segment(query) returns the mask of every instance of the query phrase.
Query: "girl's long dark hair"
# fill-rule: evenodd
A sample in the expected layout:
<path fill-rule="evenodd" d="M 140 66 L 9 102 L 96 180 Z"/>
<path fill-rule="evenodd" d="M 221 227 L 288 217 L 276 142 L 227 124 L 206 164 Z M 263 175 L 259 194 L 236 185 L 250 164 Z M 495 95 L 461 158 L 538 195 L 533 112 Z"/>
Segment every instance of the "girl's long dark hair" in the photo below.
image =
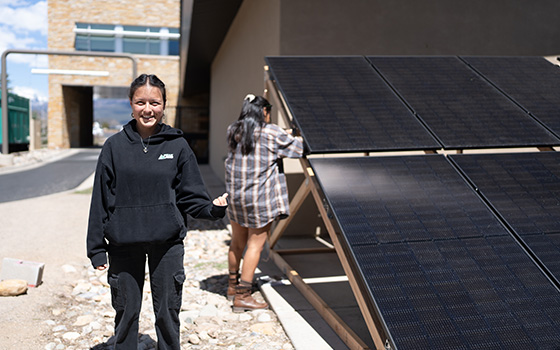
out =
<path fill-rule="evenodd" d="M 263 127 L 266 123 L 263 109 L 270 111 L 271 105 L 264 97 L 251 95 L 247 95 L 243 102 L 241 113 L 237 121 L 232 124 L 228 131 L 227 138 L 229 152 L 235 152 L 239 144 L 243 156 L 253 152 L 255 139 L 254 136 L 254 132 L 257 127 Z"/>

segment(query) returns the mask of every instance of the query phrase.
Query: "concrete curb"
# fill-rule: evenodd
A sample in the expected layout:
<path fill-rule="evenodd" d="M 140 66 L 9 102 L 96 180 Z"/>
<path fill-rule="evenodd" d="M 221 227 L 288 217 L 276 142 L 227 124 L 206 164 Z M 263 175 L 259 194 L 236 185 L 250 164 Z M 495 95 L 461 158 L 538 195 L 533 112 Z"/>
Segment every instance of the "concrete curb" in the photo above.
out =
<path fill-rule="evenodd" d="M 83 191 L 93 187 L 95 172 L 94 172 L 86 179 L 79 185 L 71 191 Z"/>
<path fill-rule="evenodd" d="M 327 350 L 332 348 L 308 323 L 273 287 L 270 282 L 261 285 L 261 291 L 278 318 L 296 350 L 301 349 Z"/>
<path fill-rule="evenodd" d="M 60 150 L 56 150 L 56 154 L 48 156 L 43 159 L 34 161 L 27 163 L 11 165 L 0 167 L 0 174 L 8 174 L 21 171 L 25 171 L 33 169 L 64 158 L 68 157 L 75 154 L 79 152 L 79 149 L 62 149 Z M 7 155 L 10 156 L 14 155 Z"/>

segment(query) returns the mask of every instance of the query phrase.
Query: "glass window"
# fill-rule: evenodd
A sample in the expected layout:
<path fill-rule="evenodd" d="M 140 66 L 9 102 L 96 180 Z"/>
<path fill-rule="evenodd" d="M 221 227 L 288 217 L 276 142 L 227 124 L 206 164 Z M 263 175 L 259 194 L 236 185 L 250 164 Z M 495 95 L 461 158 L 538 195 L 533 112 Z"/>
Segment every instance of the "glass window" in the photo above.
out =
<path fill-rule="evenodd" d="M 125 32 L 129 31 L 138 32 L 145 32 L 147 31 L 147 27 L 143 26 L 134 26 L 126 25 L 128 26 L 123 26 L 123 28 Z"/>
<path fill-rule="evenodd" d="M 75 49 L 78 51 L 89 51 L 89 36 L 85 35 L 76 35 L 75 44 Z"/>
<path fill-rule="evenodd" d="M 146 54 L 146 40 L 144 39 L 132 38 L 125 38 L 127 37 L 123 38 L 123 52 L 132 53 L 142 54 Z"/>
<path fill-rule="evenodd" d="M 160 42 L 162 42 L 158 39 L 149 39 L 148 43 L 149 51 L 146 53 L 150 54 L 155 55 L 160 55 Z"/>
<path fill-rule="evenodd" d="M 90 24 L 90 29 L 101 30 L 114 30 L 115 26 L 114 25 L 96 24 Z"/>
<path fill-rule="evenodd" d="M 169 49 L 168 54 L 171 55 L 179 55 L 179 41 L 174 39 L 170 39 L 168 43 L 169 45 Z"/>
<path fill-rule="evenodd" d="M 179 28 L 154 27 L 127 25 L 127 26 L 100 24 L 76 23 L 75 50 L 81 51 L 123 52 L 137 54 L 166 55 L 179 55 L 179 40 L 168 38 L 168 33 L 173 34 L 179 34 Z M 104 30 L 100 35 L 99 30 Z"/>
<path fill-rule="evenodd" d="M 93 51 L 114 52 L 115 50 L 115 39 L 116 38 L 112 37 L 90 36 L 90 50 Z"/>

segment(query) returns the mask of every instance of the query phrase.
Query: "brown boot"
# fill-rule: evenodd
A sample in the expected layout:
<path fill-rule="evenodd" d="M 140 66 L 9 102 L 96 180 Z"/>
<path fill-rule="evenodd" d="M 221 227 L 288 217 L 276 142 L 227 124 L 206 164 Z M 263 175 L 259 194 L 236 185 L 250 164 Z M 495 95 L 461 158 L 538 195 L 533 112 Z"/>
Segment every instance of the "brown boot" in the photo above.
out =
<path fill-rule="evenodd" d="M 228 285 L 227 292 L 227 296 L 228 300 L 233 301 L 234 297 L 236 293 L 236 287 L 239 283 L 239 279 L 240 275 L 237 271 L 233 272 L 229 271 Z"/>
<path fill-rule="evenodd" d="M 248 282 L 241 280 L 239 284 L 236 288 L 236 292 L 235 297 L 233 303 L 233 312 L 238 313 L 246 311 L 265 309 L 268 309 L 268 304 L 265 302 L 259 302 L 253 298 L 251 294 L 252 284 Z"/>

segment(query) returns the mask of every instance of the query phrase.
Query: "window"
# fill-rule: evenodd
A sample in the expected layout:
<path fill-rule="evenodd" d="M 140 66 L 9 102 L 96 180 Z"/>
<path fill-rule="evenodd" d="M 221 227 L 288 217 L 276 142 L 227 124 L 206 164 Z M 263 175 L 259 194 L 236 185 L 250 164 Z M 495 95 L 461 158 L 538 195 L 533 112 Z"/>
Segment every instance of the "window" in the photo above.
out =
<path fill-rule="evenodd" d="M 80 23 L 76 23 L 74 30 L 76 34 L 75 41 L 75 49 L 78 51 L 97 51 L 123 53 L 158 55 L 179 55 L 179 40 L 180 36 L 178 28 L 135 26 L 128 26 Z"/>

